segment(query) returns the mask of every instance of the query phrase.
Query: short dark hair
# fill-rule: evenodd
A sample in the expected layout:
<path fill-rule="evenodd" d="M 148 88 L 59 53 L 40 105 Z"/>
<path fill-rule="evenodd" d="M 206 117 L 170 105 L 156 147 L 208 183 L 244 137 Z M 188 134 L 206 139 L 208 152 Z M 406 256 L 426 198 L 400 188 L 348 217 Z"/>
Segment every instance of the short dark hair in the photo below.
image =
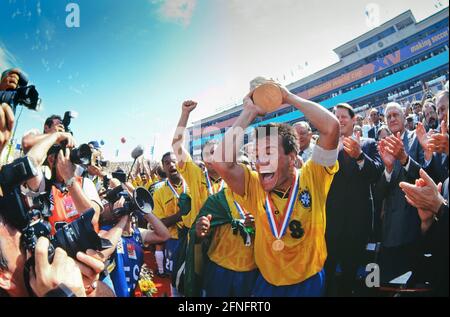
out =
<path fill-rule="evenodd" d="M 44 125 L 50 128 L 52 125 L 54 120 L 57 119 L 61 121 L 62 121 L 62 120 L 61 116 L 57 115 L 53 115 L 49 117 L 45 120 L 45 121 Z"/>
<path fill-rule="evenodd" d="M 288 124 L 282 123 L 269 123 L 255 128 L 255 132 L 256 140 L 263 137 L 270 136 L 271 130 L 272 129 L 276 128 L 278 132 L 278 136 L 282 138 L 282 145 L 284 150 L 285 156 L 293 152 L 297 154 L 299 151 L 299 143 L 297 134 L 294 128 Z"/>
<path fill-rule="evenodd" d="M 347 103 L 341 103 L 337 105 L 336 105 L 333 112 L 335 113 L 336 109 L 339 108 L 347 109 L 351 118 L 353 119 L 355 117 L 355 113 L 353 107 Z"/>
<path fill-rule="evenodd" d="M 164 153 L 161 159 L 161 164 L 163 164 L 164 159 L 168 156 L 170 156 L 175 153 L 168 151 L 170 152 L 166 152 L 165 155 Z"/>

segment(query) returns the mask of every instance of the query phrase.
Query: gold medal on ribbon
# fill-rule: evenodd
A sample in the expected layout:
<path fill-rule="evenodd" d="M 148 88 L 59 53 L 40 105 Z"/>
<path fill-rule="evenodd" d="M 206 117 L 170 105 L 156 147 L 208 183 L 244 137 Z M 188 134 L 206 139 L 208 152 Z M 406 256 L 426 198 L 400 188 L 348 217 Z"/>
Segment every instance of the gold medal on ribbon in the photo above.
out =
<path fill-rule="evenodd" d="M 272 244 L 272 249 L 277 252 L 279 252 L 283 250 L 285 245 L 283 241 L 281 240 L 275 240 Z"/>

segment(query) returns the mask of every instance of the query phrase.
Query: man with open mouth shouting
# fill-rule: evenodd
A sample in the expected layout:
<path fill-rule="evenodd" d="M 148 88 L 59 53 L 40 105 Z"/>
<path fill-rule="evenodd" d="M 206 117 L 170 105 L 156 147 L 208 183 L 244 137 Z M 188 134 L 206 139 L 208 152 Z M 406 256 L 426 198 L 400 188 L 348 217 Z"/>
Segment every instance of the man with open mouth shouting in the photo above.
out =
<path fill-rule="evenodd" d="M 239 117 L 218 146 L 214 154 L 213 167 L 222 177 L 233 192 L 242 197 L 243 208 L 254 214 L 256 231 L 254 253 L 260 273 L 252 293 L 256 297 L 289 296 L 322 296 L 324 292 L 324 284 L 325 280 L 323 268 L 327 255 L 325 239 L 326 216 L 325 209 L 326 199 L 334 174 L 338 171 L 337 150 L 340 130 L 339 123 L 334 115 L 318 104 L 301 98 L 291 93 L 285 87 L 280 87 L 283 97 L 283 103 L 292 105 L 304 113 L 306 117 L 320 132 L 320 137 L 310 159 L 298 171 L 295 166 L 298 150 L 297 136 L 293 128 L 285 124 L 269 124 L 258 127 L 254 134 L 256 149 L 256 172 L 245 166 L 237 163 L 235 150 L 241 147 L 236 143 L 242 141 L 245 131 L 257 116 L 264 116 L 266 112 L 252 101 L 252 91 L 245 97 L 243 110 Z M 232 148 L 233 154 L 227 153 Z"/>

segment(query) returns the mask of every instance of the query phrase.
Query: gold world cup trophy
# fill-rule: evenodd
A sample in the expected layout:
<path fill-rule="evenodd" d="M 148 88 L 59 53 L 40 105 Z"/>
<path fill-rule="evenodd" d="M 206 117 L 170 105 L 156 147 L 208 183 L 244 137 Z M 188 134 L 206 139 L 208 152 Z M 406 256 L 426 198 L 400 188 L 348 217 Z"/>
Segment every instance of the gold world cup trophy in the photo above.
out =
<path fill-rule="evenodd" d="M 273 80 L 269 80 L 262 77 L 258 77 L 250 82 L 250 89 L 254 91 L 252 97 L 253 102 L 257 105 L 264 109 L 268 113 L 273 112 L 280 108 L 282 104 L 282 93 L 280 88 Z"/>

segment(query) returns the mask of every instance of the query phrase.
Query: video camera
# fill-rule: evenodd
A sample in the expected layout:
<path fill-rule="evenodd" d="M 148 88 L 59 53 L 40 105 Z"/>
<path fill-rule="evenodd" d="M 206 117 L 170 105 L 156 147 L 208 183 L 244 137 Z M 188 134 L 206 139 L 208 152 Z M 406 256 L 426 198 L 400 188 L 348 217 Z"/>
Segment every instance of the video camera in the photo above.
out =
<path fill-rule="evenodd" d="M 154 205 L 153 199 L 149 191 L 142 187 L 139 187 L 134 190 L 131 197 L 121 184 L 115 188 L 110 190 L 106 192 L 105 199 L 112 205 L 116 202 L 123 196 L 125 198 L 125 202 L 122 208 L 120 208 L 113 210 L 109 213 L 105 212 L 101 214 L 101 220 L 102 224 L 112 224 L 117 221 L 120 217 L 131 214 L 135 212 L 139 212 L 142 214 L 149 214 L 152 212 Z"/>
<path fill-rule="evenodd" d="M 40 106 L 39 94 L 34 85 L 28 86 L 28 80 L 23 73 L 18 71 L 17 73 L 19 77 L 18 85 L 16 89 L 12 90 L 0 91 L 0 103 L 6 103 L 10 105 L 14 113 L 17 105 L 22 105 L 26 107 L 31 110 L 38 111 Z M 2 78 L 7 75 L 7 73 L 12 70 L 7 70 L 2 74 Z"/>

